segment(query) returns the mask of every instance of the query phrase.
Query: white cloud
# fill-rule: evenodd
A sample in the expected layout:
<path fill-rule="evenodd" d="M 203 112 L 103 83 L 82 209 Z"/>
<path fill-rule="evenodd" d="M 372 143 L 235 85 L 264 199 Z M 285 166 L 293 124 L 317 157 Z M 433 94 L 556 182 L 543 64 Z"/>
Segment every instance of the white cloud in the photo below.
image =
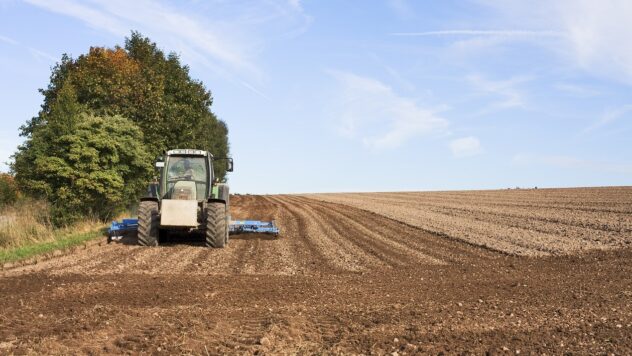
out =
<path fill-rule="evenodd" d="M 505 80 L 493 80 L 487 79 L 482 76 L 477 74 L 466 76 L 467 81 L 474 86 L 477 92 L 481 95 L 491 96 L 495 98 L 491 104 L 485 108 L 481 110 L 480 115 L 501 110 L 515 108 L 526 108 L 526 95 L 517 87 L 521 84 L 531 80 L 529 77 L 521 76 L 512 78 Z"/>
<path fill-rule="evenodd" d="M 563 92 L 569 95 L 576 97 L 580 97 L 584 98 L 597 96 L 602 94 L 600 91 L 588 86 L 583 85 L 579 85 L 567 83 L 556 83 L 553 87 L 559 91 Z"/>
<path fill-rule="evenodd" d="M 3 42 L 13 45 L 18 45 L 18 42 L 15 40 L 11 38 L 4 36 L 0 35 L 0 41 Z"/>
<path fill-rule="evenodd" d="M 263 74 L 255 62 L 256 57 L 261 48 L 265 38 L 262 33 L 264 28 L 272 28 L 275 34 L 295 31 L 295 26 L 303 29 L 309 21 L 302 13 L 300 1 L 254 3 L 237 5 L 231 2 L 216 3 L 210 18 L 205 18 L 200 14 L 186 13 L 164 3 L 146 0 L 92 0 L 88 1 L 70 0 L 26 0 L 26 2 L 53 12 L 76 18 L 92 28 L 108 32 L 121 37 L 129 34 L 131 30 L 137 30 L 155 40 L 162 46 L 180 53 L 185 60 L 199 63 L 219 74 L 229 78 L 258 94 L 262 94 L 251 82 L 261 82 Z"/>
<path fill-rule="evenodd" d="M 461 158 L 474 156 L 482 153 L 482 149 L 478 138 L 472 136 L 456 139 L 451 141 L 449 145 L 454 157 Z"/>
<path fill-rule="evenodd" d="M 582 133 L 586 134 L 609 124 L 624 117 L 629 113 L 632 112 L 632 105 L 625 105 L 620 107 L 606 110 L 598 120 L 591 125 L 584 129 Z"/>
<path fill-rule="evenodd" d="M 139 25 L 152 31 L 166 33 L 175 39 L 182 40 L 191 48 L 211 56 L 224 63 L 239 68 L 254 70 L 253 66 L 248 60 L 244 51 L 226 38 L 222 39 L 216 31 L 208 25 L 204 25 L 193 17 L 161 4 L 144 0 L 131 1 L 112 0 L 114 1 L 94 0 L 89 3 L 72 0 L 25 0 L 30 4 L 42 7 L 48 10 L 77 18 L 93 28 L 101 29 L 120 36 L 128 35 L 130 30 Z"/>
<path fill-rule="evenodd" d="M 549 31 L 519 30 L 482 30 L 468 29 L 466 30 L 443 30 L 419 32 L 404 32 L 394 33 L 391 35 L 400 36 L 420 37 L 437 36 L 480 36 L 503 37 L 510 37 L 516 39 L 523 38 L 546 37 L 560 37 L 564 35 L 561 32 Z"/>
<path fill-rule="evenodd" d="M 345 136 L 360 139 L 367 147 L 376 148 L 391 148 L 399 146 L 416 137 L 435 133 L 444 132 L 448 125 L 448 121 L 439 115 L 439 111 L 420 106 L 414 99 L 400 96 L 389 86 L 375 79 L 360 76 L 350 73 L 335 71 L 328 71 L 337 80 L 340 86 L 340 100 L 336 115 L 339 119 L 341 125 L 338 130 Z"/>
<path fill-rule="evenodd" d="M 452 49 L 462 52 L 473 52 L 489 54 L 491 48 L 515 41 L 526 41 L 546 49 L 560 57 L 565 63 L 595 75 L 632 85 L 632 43 L 629 39 L 632 35 L 632 0 L 536 0 L 532 1 L 504 0 L 478 0 L 477 2 L 487 8 L 485 12 L 491 15 L 479 24 L 480 28 L 446 29 L 430 31 L 393 33 L 399 36 L 435 36 L 447 37 L 452 43 Z"/>
<path fill-rule="evenodd" d="M 504 45 L 516 42 L 522 42 L 538 44 L 549 43 L 558 43 L 561 37 L 566 36 L 562 31 L 539 30 L 518 30 L 517 29 L 496 29 L 492 30 L 480 29 L 454 29 L 414 32 L 403 32 L 391 33 L 395 36 L 406 37 L 439 37 L 444 38 L 449 44 L 448 49 L 455 55 L 459 57 L 480 54 L 489 56 L 492 49 L 499 48 Z"/>
<path fill-rule="evenodd" d="M 56 62 L 61 59 L 56 57 L 55 57 L 48 53 L 37 49 L 32 47 L 26 47 L 26 48 L 33 57 L 37 59 L 43 59 L 50 62 Z"/>
<path fill-rule="evenodd" d="M 58 59 L 51 55 L 41 50 L 28 46 L 22 44 L 16 40 L 12 39 L 12 38 L 0 35 L 0 41 L 11 45 L 19 47 L 27 51 L 37 60 L 45 59 L 48 62 L 56 62 Z"/>
<path fill-rule="evenodd" d="M 303 11 L 302 10 L 302 7 L 301 0 L 288 0 L 288 3 L 292 8 Z"/>
<path fill-rule="evenodd" d="M 632 2 L 627 0 L 566 0 L 550 1 L 544 0 L 523 2 L 523 1 L 487 0 L 479 2 L 495 10 L 499 17 L 493 20 L 502 24 L 530 28 L 545 28 L 549 31 L 562 33 L 557 42 L 542 43 L 569 62 L 593 74 L 632 84 L 632 42 L 628 40 L 632 34 Z"/>

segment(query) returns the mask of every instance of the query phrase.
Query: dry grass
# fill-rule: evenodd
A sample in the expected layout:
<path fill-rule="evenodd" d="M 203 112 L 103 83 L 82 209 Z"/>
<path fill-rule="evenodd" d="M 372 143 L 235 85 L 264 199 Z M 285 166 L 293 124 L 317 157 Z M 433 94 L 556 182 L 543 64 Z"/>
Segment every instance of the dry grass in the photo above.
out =
<path fill-rule="evenodd" d="M 70 227 L 59 229 L 54 229 L 51 223 L 48 204 L 42 201 L 26 200 L 22 200 L 11 206 L 6 206 L 0 209 L 0 250 L 7 249 L 11 249 L 44 242 L 51 242 L 57 240 L 60 236 L 65 236 L 71 233 L 75 234 L 93 231 L 103 225 L 95 219 L 90 219 L 84 220 Z"/>
<path fill-rule="evenodd" d="M 36 242 L 50 241 L 54 239 L 54 234 L 48 211 L 48 207 L 45 202 L 28 200 L 17 202 L 15 205 L 3 207 L 0 211 L 0 249 L 13 248 Z"/>

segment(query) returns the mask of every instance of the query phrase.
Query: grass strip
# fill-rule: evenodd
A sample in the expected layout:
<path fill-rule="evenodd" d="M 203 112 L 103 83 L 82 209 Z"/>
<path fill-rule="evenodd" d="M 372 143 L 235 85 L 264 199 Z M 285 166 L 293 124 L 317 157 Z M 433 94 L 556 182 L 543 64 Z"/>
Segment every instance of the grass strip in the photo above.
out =
<path fill-rule="evenodd" d="M 0 250 L 0 265 L 25 259 L 41 254 L 47 253 L 56 250 L 64 250 L 74 246 L 79 245 L 87 241 L 104 235 L 104 229 L 99 229 L 97 230 L 75 234 L 69 234 L 55 238 L 56 240 L 48 242 L 39 242 L 15 248 L 4 250 Z"/>

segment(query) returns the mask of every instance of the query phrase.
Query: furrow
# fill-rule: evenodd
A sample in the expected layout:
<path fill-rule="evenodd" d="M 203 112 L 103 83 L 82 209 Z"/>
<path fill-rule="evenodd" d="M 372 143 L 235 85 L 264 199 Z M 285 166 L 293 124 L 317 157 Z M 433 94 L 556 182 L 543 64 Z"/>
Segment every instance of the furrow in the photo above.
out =
<path fill-rule="evenodd" d="M 420 263 L 439 264 L 443 264 L 444 262 L 422 253 L 418 250 L 397 242 L 391 239 L 391 235 L 397 235 L 401 229 L 406 227 L 402 225 L 396 230 L 390 231 L 390 234 L 382 234 L 366 227 L 369 223 L 371 227 L 380 223 L 372 220 L 370 214 L 362 211 L 355 211 L 354 215 L 348 216 L 338 211 L 329 204 L 324 204 L 313 200 L 309 200 L 302 198 L 297 198 L 297 203 L 314 206 L 317 211 L 321 214 L 328 217 L 328 221 L 336 221 L 339 234 L 344 234 L 349 240 L 357 245 L 367 253 L 371 254 L 384 261 L 389 265 L 393 267 L 407 265 L 414 262 Z"/>
<path fill-rule="evenodd" d="M 451 263 L 465 260 L 478 261 L 482 258 L 496 257 L 497 255 L 486 250 L 423 231 L 419 229 L 373 213 L 333 203 L 325 203 L 311 199 L 315 204 L 327 204 L 323 207 L 330 211 L 334 211 L 348 219 L 353 220 L 355 224 L 360 224 L 361 221 L 370 222 L 370 227 L 376 237 L 395 248 L 405 251 L 410 254 L 416 255 L 419 260 L 436 264 Z"/>
<path fill-rule="evenodd" d="M 277 197 L 268 198 L 279 207 L 278 223 L 281 230 L 280 238 L 286 240 L 293 246 L 292 250 L 295 255 L 295 259 L 299 267 L 296 272 L 306 274 L 318 272 L 325 273 L 329 273 L 335 270 L 335 266 L 331 264 L 329 260 L 324 253 L 318 246 L 307 234 L 307 224 L 304 218 L 295 211 L 290 206 L 286 201 Z"/>
<path fill-rule="evenodd" d="M 354 252 L 354 247 L 332 230 L 329 224 L 325 224 L 322 218 L 305 208 L 296 204 L 288 203 L 287 206 L 290 210 L 295 211 L 299 217 L 299 221 L 304 220 L 305 224 L 302 228 L 305 234 L 306 239 L 315 245 L 318 250 L 322 251 L 323 256 L 328 260 L 328 263 L 343 271 L 360 271 L 364 270 L 361 260 L 358 259 L 358 254 Z"/>

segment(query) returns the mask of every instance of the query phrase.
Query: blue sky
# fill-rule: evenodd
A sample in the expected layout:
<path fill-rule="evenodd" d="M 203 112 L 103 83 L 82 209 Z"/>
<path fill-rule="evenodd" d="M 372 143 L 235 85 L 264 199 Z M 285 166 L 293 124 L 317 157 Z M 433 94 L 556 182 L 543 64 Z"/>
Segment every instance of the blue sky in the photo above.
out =
<path fill-rule="evenodd" d="M 157 42 L 162 49 L 179 53 L 195 78 L 202 80 L 214 95 L 213 111 L 228 124 L 236 171 L 230 176 L 231 190 L 242 193 L 270 193 L 468 189 L 531 187 L 630 185 L 632 174 L 632 41 L 632 2 L 624 0 L 494 1 L 411 1 L 401 0 L 367 1 L 234 1 L 0 0 L 0 161 L 6 162 L 19 143 L 18 127 L 37 113 L 42 98 L 37 89 L 47 85 L 51 67 L 65 52 L 77 57 L 91 46 L 112 46 L 122 43 L 131 30 L 137 30 Z"/>

